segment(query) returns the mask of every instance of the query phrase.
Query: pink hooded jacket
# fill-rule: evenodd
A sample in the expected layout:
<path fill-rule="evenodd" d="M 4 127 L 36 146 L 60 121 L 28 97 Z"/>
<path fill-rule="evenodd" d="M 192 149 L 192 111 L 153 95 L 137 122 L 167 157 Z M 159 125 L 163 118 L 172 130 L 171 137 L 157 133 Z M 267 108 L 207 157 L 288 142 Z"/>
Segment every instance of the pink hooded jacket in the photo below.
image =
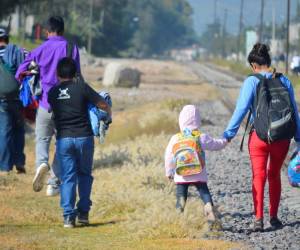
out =
<path fill-rule="evenodd" d="M 175 167 L 174 156 L 172 152 L 173 147 L 179 139 L 175 134 L 170 140 L 165 153 L 165 168 L 167 177 L 174 176 L 175 183 L 188 183 L 203 182 L 207 182 L 207 171 L 204 165 L 203 171 L 199 174 L 184 177 L 176 174 L 175 171 Z M 193 105 L 185 105 L 179 115 L 179 122 L 180 130 L 182 131 L 186 128 L 193 130 L 199 129 L 201 120 L 199 111 L 197 107 Z M 215 139 L 207 134 L 202 134 L 201 132 L 200 139 L 200 143 L 202 147 L 202 150 L 206 150 L 215 151 L 223 149 L 227 144 L 227 139 Z"/>

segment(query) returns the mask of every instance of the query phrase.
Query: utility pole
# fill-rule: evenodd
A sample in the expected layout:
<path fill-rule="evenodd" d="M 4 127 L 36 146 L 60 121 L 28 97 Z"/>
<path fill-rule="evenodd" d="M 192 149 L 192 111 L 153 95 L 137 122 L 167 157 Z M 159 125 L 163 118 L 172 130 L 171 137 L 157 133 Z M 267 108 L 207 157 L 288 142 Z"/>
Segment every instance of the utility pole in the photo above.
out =
<path fill-rule="evenodd" d="M 261 0 L 261 7 L 260 20 L 259 35 L 259 42 L 262 42 L 263 36 L 263 25 L 264 9 L 264 0 Z"/>
<path fill-rule="evenodd" d="M 73 7 L 72 8 L 74 13 L 76 13 L 77 7 L 77 0 L 73 0 Z"/>
<path fill-rule="evenodd" d="M 89 29 L 88 40 L 87 49 L 88 53 L 92 54 L 91 53 L 92 47 L 92 42 L 93 36 L 92 32 L 93 18 L 93 8 L 94 0 L 90 0 L 90 4 L 89 19 Z"/>
<path fill-rule="evenodd" d="M 289 64 L 289 34 L 290 18 L 290 0 L 287 0 L 287 21 L 286 42 L 286 64 L 285 73 L 288 74 Z"/>
<path fill-rule="evenodd" d="M 244 0 L 241 0 L 240 11 L 239 29 L 238 37 L 237 46 L 237 60 L 239 61 L 240 59 L 239 54 L 240 56 L 241 46 L 241 39 L 243 24 L 243 14 Z"/>
<path fill-rule="evenodd" d="M 272 39 L 275 43 L 276 35 L 276 11 L 275 0 L 272 0 Z"/>
<path fill-rule="evenodd" d="M 226 9 L 224 9 L 224 18 L 223 22 L 222 35 L 222 57 L 225 58 L 226 54 L 225 48 L 226 32 L 227 16 L 228 10 Z"/>

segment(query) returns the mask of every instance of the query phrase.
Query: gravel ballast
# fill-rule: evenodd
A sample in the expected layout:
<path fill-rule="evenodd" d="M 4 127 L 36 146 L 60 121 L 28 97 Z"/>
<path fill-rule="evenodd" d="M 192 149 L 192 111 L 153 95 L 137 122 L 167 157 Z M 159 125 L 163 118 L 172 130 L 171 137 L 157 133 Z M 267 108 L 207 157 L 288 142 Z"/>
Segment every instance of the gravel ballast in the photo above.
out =
<path fill-rule="evenodd" d="M 207 151 L 206 155 L 207 159 L 207 168 L 209 177 L 208 184 L 213 197 L 214 202 L 220 213 L 224 232 L 216 238 L 224 240 L 245 242 L 245 248 L 264 249 L 300 249 L 300 190 L 290 186 L 287 179 L 286 168 L 282 169 L 282 192 L 281 201 L 278 214 L 284 225 L 282 229 L 274 231 L 270 230 L 268 210 L 268 184 L 266 184 L 265 191 L 265 200 L 264 204 L 265 210 L 265 217 L 264 221 L 265 227 L 265 232 L 261 233 L 255 232 L 251 232 L 251 227 L 253 220 L 252 183 L 252 175 L 247 146 L 248 137 L 246 137 L 244 145 L 244 153 L 239 150 L 241 139 L 244 128 L 240 128 L 239 133 L 223 151 L 211 152 Z M 232 114 L 223 106 L 221 102 L 200 102 L 199 107 L 203 120 L 209 120 L 215 125 L 211 126 L 202 126 L 201 131 L 215 137 L 221 136 Z"/>

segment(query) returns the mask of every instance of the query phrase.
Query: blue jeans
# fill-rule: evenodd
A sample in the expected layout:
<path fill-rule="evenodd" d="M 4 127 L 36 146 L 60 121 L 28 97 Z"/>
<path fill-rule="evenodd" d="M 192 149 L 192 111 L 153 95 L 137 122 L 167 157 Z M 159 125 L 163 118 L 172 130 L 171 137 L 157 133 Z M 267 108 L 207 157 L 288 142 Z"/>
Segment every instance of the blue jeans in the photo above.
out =
<path fill-rule="evenodd" d="M 183 211 L 185 206 L 188 195 L 188 189 L 190 185 L 194 185 L 196 188 L 199 194 L 199 195 L 203 202 L 205 204 L 209 202 L 212 204 L 213 204 L 211 195 L 207 185 L 207 183 L 197 183 L 191 184 L 187 183 L 185 184 L 176 184 L 176 198 L 177 200 L 176 205 L 176 209 Z"/>
<path fill-rule="evenodd" d="M 93 136 L 89 137 L 73 138 L 64 138 L 58 139 L 56 143 L 57 148 L 57 157 L 61 170 L 61 206 L 63 209 L 63 216 L 68 217 L 75 218 L 77 213 L 77 212 L 88 213 L 92 204 L 90 198 L 93 179 L 91 174 L 92 170 L 94 149 L 94 141 Z M 75 209 L 76 195 L 77 186 L 78 188 L 79 200 L 77 203 L 77 210 Z"/>
<path fill-rule="evenodd" d="M 23 117 L 21 111 L 21 103 L 18 101 L 8 101 L 0 100 L 0 171 L 11 171 L 14 165 L 19 166 L 25 166 L 25 156 L 24 152 L 25 138 L 24 122 Z"/>

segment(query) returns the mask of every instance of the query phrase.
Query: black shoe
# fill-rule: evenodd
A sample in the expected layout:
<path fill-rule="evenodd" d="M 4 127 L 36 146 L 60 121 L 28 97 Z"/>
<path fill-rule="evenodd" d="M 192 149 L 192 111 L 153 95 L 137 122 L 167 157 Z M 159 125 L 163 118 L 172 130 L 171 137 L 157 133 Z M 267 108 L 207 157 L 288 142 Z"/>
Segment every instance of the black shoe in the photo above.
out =
<path fill-rule="evenodd" d="M 16 166 L 17 175 L 18 174 L 26 174 L 26 171 L 24 165 L 19 165 L 21 166 Z"/>
<path fill-rule="evenodd" d="M 276 217 L 272 217 L 270 220 L 271 229 L 274 230 L 281 229 L 283 226 L 282 222 Z"/>
<path fill-rule="evenodd" d="M 263 219 L 255 219 L 253 225 L 252 231 L 255 232 L 263 232 L 264 230 L 264 228 Z"/>
<path fill-rule="evenodd" d="M 79 212 L 77 218 L 77 222 L 82 225 L 85 226 L 89 225 L 89 214 L 88 212 L 84 213 L 83 212 Z"/>
<path fill-rule="evenodd" d="M 70 217 L 65 217 L 64 220 L 64 228 L 74 228 L 75 226 L 75 219 Z"/>

